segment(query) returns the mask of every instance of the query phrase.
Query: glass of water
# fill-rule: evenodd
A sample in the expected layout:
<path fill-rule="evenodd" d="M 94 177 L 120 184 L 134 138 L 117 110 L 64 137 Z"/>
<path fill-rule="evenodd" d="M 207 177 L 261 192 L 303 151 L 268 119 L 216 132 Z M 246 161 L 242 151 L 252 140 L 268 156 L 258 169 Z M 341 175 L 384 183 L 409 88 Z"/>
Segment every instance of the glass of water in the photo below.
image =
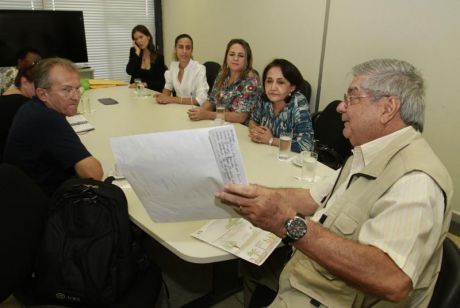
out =
<path fill-rule="evenodd" d="M 140 78 L 136 78 L 134 81 L 136 88 L 136 95 L 139 96 L 143 96 L 144 94 L 144 85 L 141 79 Z"/>
<path fill-rule="evenodd" d="M 318 153 L 312 150 L 313 151 L 302 151 L 300 156 L 300 160 L 302 165 L 301 174 L 301 181 L 310 182 L 314 182 L 316 173 L 317 162 L 318 158 Z"/>
<path fill-rule="evenodd" d="M 286 129 L 282 129 L 280 132 L 279 140 L 279 150 L 278 159 L 281 160 L 288 160 L 290 156 L 291 148 L 292 137 L 292 133 L 290 130 Z"/>
<path fill-rule="evenodd" d="M 216 106 L 216 113 L 215 124 L 217 125 L 221 125 L 225 124 L 225 107 L 222 103 L 218 103 Z"/>

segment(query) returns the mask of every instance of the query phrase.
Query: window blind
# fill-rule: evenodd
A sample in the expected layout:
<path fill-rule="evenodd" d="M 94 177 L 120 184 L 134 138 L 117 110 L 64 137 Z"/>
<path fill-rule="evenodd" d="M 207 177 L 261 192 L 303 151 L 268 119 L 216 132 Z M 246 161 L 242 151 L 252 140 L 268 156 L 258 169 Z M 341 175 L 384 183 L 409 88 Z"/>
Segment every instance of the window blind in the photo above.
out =
<path fill-rule="evenodd" d="M 22 10 L 31 9 L 41 9 L 43 8 L 42 4 L 42 0 L 2 0 L 0 3 L 0 9 L 24 9 Z M 6 29 L 2 29 L 3 32 Z"/>
<path fill-rule="evenodd" d="M 154 0 L 81 0 L 77 1 L 73 0 L 25 0 L 7 1 L 3 0 L 0 4 L 0 8 L 5 9 L 34 9 L 57 10 L 72 10 L 83 11 L 89 63 L 81 63 L 81 65 L 92 67 L 95 71 L 96 78 L 104 78 L 129 81 L 129 77 L 126 73 L 125 69 L 129 56 L 129 50 L 132 45 L 131 35 L 131 31 L 134 26 L 138 24 L 142 24 L 148 27 L 152 34 L 152 39 L 155 40 L 154 21 Z"/>

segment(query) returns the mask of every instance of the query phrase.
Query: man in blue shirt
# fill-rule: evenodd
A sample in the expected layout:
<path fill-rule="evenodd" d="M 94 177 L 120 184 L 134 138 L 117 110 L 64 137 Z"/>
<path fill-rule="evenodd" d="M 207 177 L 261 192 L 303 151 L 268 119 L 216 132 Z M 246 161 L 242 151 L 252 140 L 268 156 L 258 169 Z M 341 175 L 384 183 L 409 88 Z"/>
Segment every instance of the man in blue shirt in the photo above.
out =
<path fill-rule="evenodd" d="M 76 115 L 80 96 L 80 81 L 78 71 L 72 62 L 59 58 L 48 58 L 37 64 L 34 81 L 36 90 L 36 96 L 18 111 L 11 127 L 4 153 L 4 161 L 19 167 L 27 174 L 50 196 L 64 180 L 74 176 L 85 178 L 102 179 L 103 171 L 100 162 L 90 154 L 66 120 L 66 116 Z"/>

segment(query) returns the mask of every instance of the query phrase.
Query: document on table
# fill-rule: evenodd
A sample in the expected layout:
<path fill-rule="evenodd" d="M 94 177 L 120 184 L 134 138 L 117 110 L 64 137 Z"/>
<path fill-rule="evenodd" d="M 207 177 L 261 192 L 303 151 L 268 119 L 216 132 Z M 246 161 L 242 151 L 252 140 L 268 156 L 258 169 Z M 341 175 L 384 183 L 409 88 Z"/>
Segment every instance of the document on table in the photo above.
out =
<path fill-rule="evenodd" d="M 281 240 L 274 234 L 253 226 L 250 222 L 242 218 L 231 218 L 229 219 L 217 219 L 211 221 L 192 234 L 193 236 L 214 246 L 220 248 L 256 265 L 261 265 L 279 244 Z"/>
<path fill-rule="evenodd" d="M 113 154 L 121 173 L 125 176 L 152 219 L 157 222 L 167 222 L 224 218 L 234 217 L 238 216 L 231 207 L 223 204 L 214 197 L 214 192 L 222 190 L 225 183 L 247 183 L 243 164 L 235 131 L 232 125 L 218 127 L 164 132 L 112 138 L 111 142 Z"/>
<path fill-rule="evenodd" d="M 90 123 L 88 121 L 83 115 L 76 115 L 68 117 L 67 116 L 67 120 L 75 132 L 78 133 L 94 130 L 94 126 Z"/>

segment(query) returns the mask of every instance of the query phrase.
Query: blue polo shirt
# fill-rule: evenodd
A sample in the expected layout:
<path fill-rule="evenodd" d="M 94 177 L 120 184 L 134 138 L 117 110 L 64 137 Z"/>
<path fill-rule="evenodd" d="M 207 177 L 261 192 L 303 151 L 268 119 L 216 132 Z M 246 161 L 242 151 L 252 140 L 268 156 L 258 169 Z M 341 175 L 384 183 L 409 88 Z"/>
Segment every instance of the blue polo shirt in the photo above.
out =
<path fill-rule="evenodd" d="M 52 109 L 46 107 L 38 98 L 34 97 L 32 100 L 24 104 L 19 110 L 14 118 L 6 144 L 4 155 L 4 161 L 20 168 L 27 174 L 50 196 L 59 186 L 64 181 L 76 175 L 74 167 L 76 163 L 87 157 L 91 156 L 74 131 L 63 115 Z"/>

